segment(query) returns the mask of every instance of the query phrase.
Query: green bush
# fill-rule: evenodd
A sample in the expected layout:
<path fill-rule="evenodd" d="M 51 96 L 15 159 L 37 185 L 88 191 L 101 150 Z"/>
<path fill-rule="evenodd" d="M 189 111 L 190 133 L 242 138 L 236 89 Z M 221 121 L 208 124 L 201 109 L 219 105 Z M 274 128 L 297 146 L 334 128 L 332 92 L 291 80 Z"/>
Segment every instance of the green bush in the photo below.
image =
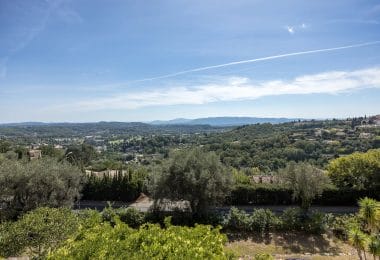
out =
<path fill-rule="evenodd" d="M 228 202 L 231 205 L 289 205 L 293 204 L 292 193 L 290 190 L 275 184 L 256 184 L 252 185 L 235 185 L 232 190 Z M 364 197 L 368 197 L 380 200 L 380 194 L 377 189 L 370 189 L 360 190 L 349 188 L 341 188 L 329 187 L 319 196 L 316 197 L 313 201 L 313 205 L 345 205 L 350 206 L 356 204 L 359 199 Z"/>
<path fill-rule="evenodd" d="M 231 195 L 229 199 L 229 203 L 233 205 L 248 205 L 252 204 L 261 205 L 270 204 L 283 205 L 287 205 L 292 203 L 292 194 L 290 190 L 282 188 L 277 185 L 273 184 L 257 184 L 253 185 L 238 185 L 234 186 L 231 192 Z"/>
<path fill-rule="evenodd" d="M 326 214 L 319 212 L 312 212 L 306 216 L 300 208 L 289 208 L 284 211 L 280 217 L 281 221 L 281 229 L 287 231 L 303 231 L 309 233 L 316 234 L 320 234 L 324 233 L 327 229 L 331 220 L 332 216 L 330 214 Z"/>
<path fill-rule="evenodd" d="M 280 223 L 280 219 L 276 216 L 274 214 L 271 210 L 267 209 L 258 209 L 253 211 L 249 218 L 250 226 L 250 230 L 251 230 L 262 233 L 263 234 L 277 228 L 278 227 Z"/>
<path fill-rule="evenodd" d="M 136 228 L 142 225 L 145 221 L 145 214 L 141 212 L 134 208 L 121 208 L 115 210 L 116 215 L 120 218 L 120 220 L 127 224 L 129 226 L 133 228 Z"/>
<path fill-rule="evenodd" d="M 303 231 L 313 234 L 320 234 L 324 233 L 327 229 L 328 227 L 328 223 L 331 216 L 330 214 L 325 214 L 321 212 L 312 212 L 306 219 L 304 223 L 303 224 Z"/>
<path fill-rule="evenodd" d="M 355 228 L 359 228 L 360 224 L 360 220 L 357 216 L 353 214 L 348 215 L 334 216 L 330 222 L 329 223 L 329 228 L 337 238 L 347 241 L 348 239 L 348 230 Z"/>
<path fill-rule="evenodd" d="M 283 230 L 299 230 L 301 229 L 302 217 L 302 211 L 298 208 L 287 208 L 282 214 L 280 218 L 281 219 L 282 227 Z"/>
<path fill-rule="evenodd" d="M 224 245 L 227 240 L 225 235 L 221 234 L 219 228 L 212 228 L 211 226 L 197 225 L 193 228 L 189 227 L 172 226 L 166 221 L 166 227 L 162 228 L 158 225 L 150 224 L 146 224 L 137 229 L 133 229 L 117 219 L 114 227 L 106 222 L 96 225 L 91 228 L 81 229 L 79 233 L 70 239 L 61 247 L 50 254 L 47 259 L 154 259 L 227 259 L 231 257 L 224 250 Z"/>
<path fill-rule="evenodd" d="M 269 231 L 277 229 L 280 225 L 280 220 L 271 210 L 267 209 L 260 209 L 254 210 L 252 214 L 247 214 L 244 210 L 240 210 L 234 207 L 233 206 L 227 215 L 224 220 L 223 225 L 225 229 L 233 231 L 254 232 L 258 232 L 262 234 Z"/>
<path fill-rule="evenodd" d="M 225 219 L 223 224 L 225 228 L 230 230 L 237 231 L 250 231 L 251 222 L 250 215 L 248 214 L 243 210 L 239 210 L 238 208 L 232 207 L 229 212 Z"/>

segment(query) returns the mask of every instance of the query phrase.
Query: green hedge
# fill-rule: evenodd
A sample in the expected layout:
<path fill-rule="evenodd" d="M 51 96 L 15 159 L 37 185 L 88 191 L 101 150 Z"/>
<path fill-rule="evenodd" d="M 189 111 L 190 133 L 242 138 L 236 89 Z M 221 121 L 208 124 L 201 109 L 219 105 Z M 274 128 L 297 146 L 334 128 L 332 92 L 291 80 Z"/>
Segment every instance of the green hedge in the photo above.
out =
<path fill-rule="evenodd" d="M 254 204 L 259 205 L 290 205 L 295 203 L 292 199 L 292 191 L 273 185 L 238 185 L 233 188 L 230 196 L 227 200 L 227 204 L 234 205 L 250 205 Z M 315 205 L 327 205 L 331 206 L 338 205 L 346 205 L 348 206 L 357 205 L 357 201 L 361 198 L 368 197 L 380 200 L 380 192 L 373 190 L 364 190 L 342 189 L 326 189 L 321 196 L 316 198 L 313 203 Z"/>
<path fill-rule="evenodd" d="M 233 189 L 229 198 L 228 199 L 228 204 L 235 205 L 246 205 L 255 204 L 264 205 L 269 204 L 274 205 L 288 205 L 292 203 L 292 195 L 291 191 L 273 185 L 269 186 L 265 186 L 259 185 L 261 186 L 245 185 L 236 185 Z"/>

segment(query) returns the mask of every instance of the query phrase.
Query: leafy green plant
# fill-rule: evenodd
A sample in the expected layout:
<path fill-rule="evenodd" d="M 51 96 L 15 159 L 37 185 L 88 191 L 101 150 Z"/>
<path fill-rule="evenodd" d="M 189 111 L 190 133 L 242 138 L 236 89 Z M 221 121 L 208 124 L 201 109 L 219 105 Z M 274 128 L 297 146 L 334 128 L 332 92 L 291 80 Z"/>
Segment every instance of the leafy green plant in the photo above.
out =
<path fill-rule="evenodd" d="M 303 224 L 303 230 L 309 233 L 316 234 L 320 234 L 324 233 L 327 229 L 330 216 L 329 214 L 325 214 L 321 212 L 312 212 L 305 220 Z"/>
<path fill-rule="evenodd" d="M 6 257 L 17 256 L 26 251 L 33 256 L 41 257 L 46 255 L 48 251 L 58 246 L 72 234 L 77 230 L 78 224 L 78 219 L 70 209 L 62 208 L 39 208 L 24 215 L 18 221 L 10 223 L 8 222 L 0 225 L 0 256 Z"/>
<path fill-rule="evenodd" d="M 347 214 L 349 215 L 345 215 L 335 216 L 330 220 L 328 229 L 329 228 L 337 238 L 344 240 L 348 240 L 348 231 L 353 228 L 359 228 L 360 225 L 359 220 L 357 216 L 353 214 Z"/>
<path fill-rule="evenodd" d="M 299 203 L 299 205 L 303 211 L 304 215 L 306 215 L 313 201 L 316 197 L 321 195 L 328 186 L 330 182 L 329 177 L 322 170 L 315 167 L 310 164 L 304 163 L 303 162 L 299 163 L 290 162 L 287 167 L 279 171 L 279 178 L 281 182 L 292 190 L 293 199 Z"/>
<path fill-rule="evenodd" d="M 377 201 L 373 199 L 365 197 L 360 200 L 359 201 L 359 207 L 360 205 L 359 213 L 359 217 L 364 221 L 366 229 L 371 233 L 377 231 L 378 228 L 380 228 L 380 202 Z"/>
<path fill-rule="evenodd" d="M 267 209 L 256 209 L 258 210 L 254 210 L 249 219 L 250 219 L 250 230 L 256 231 L 261 233 L 262 234 L 269 231 L 274 229 L 279 226 L 280 220 L 271 210 Z"/>
<path fill-rule="evenodd" d="M 376 260 L 376 256 L 380 256 L 380 237 L 378 236 L 371 236 L 369 240 L 367 248 L 369 252 L 373 255 L 373 259 Z"/>
<path fill-rule="evenodd" d="M 352 228 L 349 232 L 349 241 L 352 246 L 356 248 L 359 258 L 362 259 L 362 253 L 364 253 L 364 257 L 366 260 L 366 246 L 367 238 L 366 234 L 362 232 L 362 231 L 356 228 Z"/>
<path fill-rule="evenodd" d="M 228 229 L 235 231 L 249 231 L 250 229 L 251 224 L 250 215 L 245 212 L 244 210 L 240 210 L 236 207 L 232 207 L 224 220 L 223 226 Z"/>
<path fill-rule="evenodd" d="M 280 218 L 282 222 L 282 229 L 287 230 L 299 230 L 301 227 L 302 217 L 302 213 L 300 209 L 298 208 L 289 208 L 285 210 L 280 217 Z"/>
<path fill-rule="evenodd" d="M 134 208 L 121 208 L 115 210 L 116 215 L 120 218 L 120 220 L 127 224 L 131 227 L 134 228 L 136 228 L 142 225 L 145 221 L 145 214 L 141 212 Z"/>
<path fill-rule="evenodd" d="M 165 221 L 166 227 L 162 228 L 158 225 L 150 224 L 146 224 L 137 229 L 133 229 L 121 221 L 117 220 L 115 226 L 110 225 L 107 221 L 96 225 L 91 228 L 81 229 L 77 235 L 67 240 L 63 246 L 49 254 L 48 259 L 227 259 L 231 256 L 224 251 L 224 243 L 227 241 L 226 236 L 220 233 L 220 228 L 212 228 L 211 226 L 197 225 L 194 227 L 188 227 L 172 226 L 168 219 Z"/>

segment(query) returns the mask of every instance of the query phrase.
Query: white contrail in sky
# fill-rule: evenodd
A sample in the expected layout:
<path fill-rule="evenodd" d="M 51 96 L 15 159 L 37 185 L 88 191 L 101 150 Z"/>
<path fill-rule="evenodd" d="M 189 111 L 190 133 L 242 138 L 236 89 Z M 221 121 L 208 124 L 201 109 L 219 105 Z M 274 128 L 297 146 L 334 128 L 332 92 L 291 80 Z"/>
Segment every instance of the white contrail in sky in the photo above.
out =
<path fill-rule="evenodd" d="M 210 66 L 196 68 L 188 70 L 181 71 L 174 73 L 159 76 L 155 77 L 142 79 L 133 81 L 131 82 L 140 82 L 173 77 L 180 75 L 212 69 L 225 67 L 249 63 L 253 63 L 262 61 L 278 59 L 287 57 L 303 55 L 316 53 L 327 52 L 346 49 L 355 48 L 372 45 L 380 44 L 380 41 L 373 41 L 364 43 L 351 45 L 329 48 L 313 50 L 298 52 L 289 53 L 270 56 L 252 59 L 239 61 Z"/>

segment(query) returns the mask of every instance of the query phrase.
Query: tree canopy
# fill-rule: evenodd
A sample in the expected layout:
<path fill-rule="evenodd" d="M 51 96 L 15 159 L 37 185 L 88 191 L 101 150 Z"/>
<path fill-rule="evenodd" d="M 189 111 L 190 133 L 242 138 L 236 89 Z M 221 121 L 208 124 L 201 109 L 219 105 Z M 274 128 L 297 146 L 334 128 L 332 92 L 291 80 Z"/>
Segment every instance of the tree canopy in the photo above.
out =
<path fill-rule="evenodd" d="M 380 149 L 374 149 L 364 153 L 355 153 L 342 157 L 336 159 L 331 161 L 328 166 L 328 172 L 331 179 L 335 185 L 341 188 L 370 189 L 377 190 L 375 189 L 380 189 Z"/>
<path fill-rule="evenodd" d="M 293 198 L 299 201 L 300 205 L 303 210 L 307 211 L 315 197 L 322 194 L 323 190 L 328 186 L 329 180 L 328 176 L 321 170 L 309 164 L 305 163 L 297 163 L 291 162 L 288 166 L 280 171 L 280 179 L 286 185 L 293 191 Z"/>
<path fill-rule="evenodd" d="M 58 162 L 50 157 L 45 159 L 35 160 L 28 162 L 21 161 L 5 160 L 0 163 L 0 190 L 2 191 L 0 195 L 0 201 L 3 206 L 0 211 L 0 216 L 2 219 L 13 218 L 24 212 L 28 211 L 41 206 L 59 207 L 60 206 L 71 206 L 75 199 L 79 198 L 83 175 L 79 169 L 66 162 Z"/>
<path fill-rule="evenodd" d="M 229 189 L 231 181 L 231 176 L 223 167 L 218 156 L 214 153 L 207 153 L 198 148 L 188 151 L 183 151 L 175 152 L 164 164 L 161 170 L 154 172 L 151 178 L 150 189 L 155 200 L 160 203 L 166 199 L 171 200 L 184 200 L 190 202 L 191 211 L 195 213 L 204 213 L 208 207 L 218 203 L 222 203 Z"/>

